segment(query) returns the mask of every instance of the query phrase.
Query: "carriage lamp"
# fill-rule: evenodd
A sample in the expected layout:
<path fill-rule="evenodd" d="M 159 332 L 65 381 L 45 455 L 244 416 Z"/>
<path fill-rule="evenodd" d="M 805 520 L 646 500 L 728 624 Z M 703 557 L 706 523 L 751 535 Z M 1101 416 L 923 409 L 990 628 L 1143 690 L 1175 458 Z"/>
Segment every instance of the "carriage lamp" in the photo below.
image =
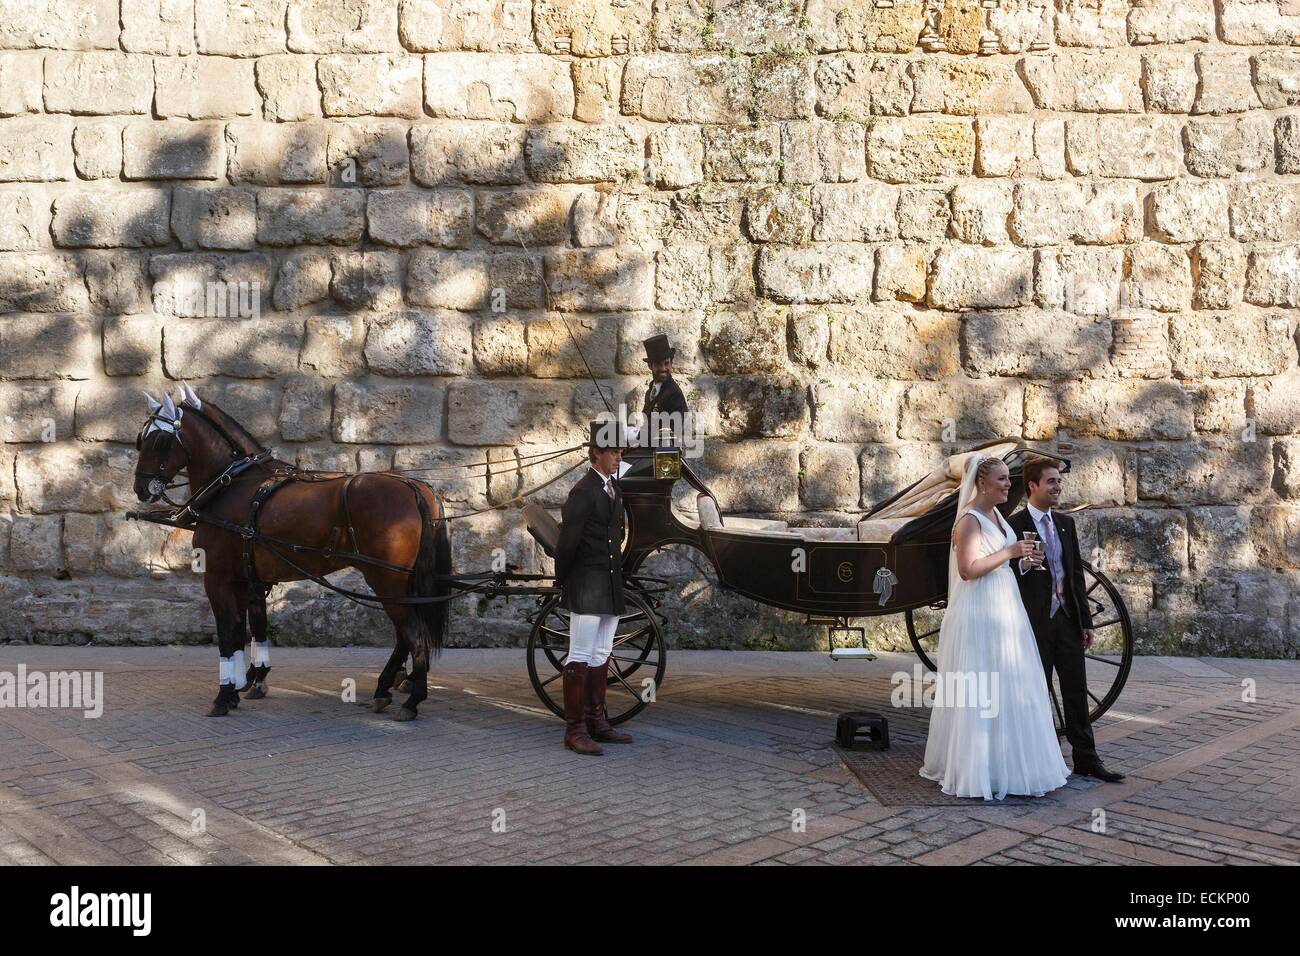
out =
<path fill-rule="evenodd" d="M 681 477 L 681 461 L 679 452 L 675 450 L 655 450 L 653 463 L 655 479 L 660 480 L 669 480 L 676 481 Z"/>

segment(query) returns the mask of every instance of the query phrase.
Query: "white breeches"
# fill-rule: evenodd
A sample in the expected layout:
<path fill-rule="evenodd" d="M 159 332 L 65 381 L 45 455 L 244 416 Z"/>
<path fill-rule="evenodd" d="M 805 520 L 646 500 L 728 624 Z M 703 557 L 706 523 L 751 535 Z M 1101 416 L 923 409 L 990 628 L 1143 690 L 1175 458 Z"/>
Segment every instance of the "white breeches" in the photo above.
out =
<path fill-rule="evenodd" d="M 612 650 L 614 636 L 619 620 L 619 615 L 600 615 L 572 614 L 570 621 L 570 643 L 567 662 L 580 662 L 599 667 L 606 662 Z"/>

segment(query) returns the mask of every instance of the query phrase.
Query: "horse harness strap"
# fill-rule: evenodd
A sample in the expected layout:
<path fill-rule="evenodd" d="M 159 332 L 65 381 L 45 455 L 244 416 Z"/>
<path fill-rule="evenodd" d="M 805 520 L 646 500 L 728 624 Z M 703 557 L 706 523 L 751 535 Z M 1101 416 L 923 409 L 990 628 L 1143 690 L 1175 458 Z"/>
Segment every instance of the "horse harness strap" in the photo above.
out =
<path fill-rule="evenodd" d="M 243 561 L 246 580 L 250 587 L 270 587 L 257 579 L 255 571 L 255 560 L 254 549 L 258 534 L 257 524 L 262 506 L 276 491 L 295 478 L 294 472 L 278 472 L 269 478 L 263 481 L 254 494 L 251 504 L 247 532 L 243 537 Z"/>

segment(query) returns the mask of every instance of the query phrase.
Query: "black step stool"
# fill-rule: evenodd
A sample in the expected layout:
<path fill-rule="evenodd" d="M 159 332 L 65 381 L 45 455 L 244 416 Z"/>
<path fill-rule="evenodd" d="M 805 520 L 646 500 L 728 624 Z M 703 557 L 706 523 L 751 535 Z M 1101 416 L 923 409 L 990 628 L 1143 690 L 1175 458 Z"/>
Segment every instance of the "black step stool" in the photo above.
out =
<path fill-rule="evenodd" d="M 843 749 L 853 749 L 858 738 L 863 737 L 869 738 L 866 749 L 877 750 L 887 750 L 889 746 L 888 720 L 877 712 L 847 712 L 839 715 L 837 722 L 836 741 Z"/>

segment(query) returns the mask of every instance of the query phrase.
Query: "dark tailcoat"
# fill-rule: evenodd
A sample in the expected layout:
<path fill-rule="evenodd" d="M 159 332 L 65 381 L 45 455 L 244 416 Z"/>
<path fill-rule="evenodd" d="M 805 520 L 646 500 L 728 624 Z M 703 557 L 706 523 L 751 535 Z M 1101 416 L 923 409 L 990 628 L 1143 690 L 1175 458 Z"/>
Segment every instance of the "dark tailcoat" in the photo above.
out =
<path fill-rule="evenodd" d="M 555 579 L 562 588 L 561 606 L 575 614 L 624 614 L 626 609 L 623 594 L 621 549 L 624 532 L 624 512 L 622 496 L 615 481 L 616 498 L 612 500 L 604 490 L 602 478 L 589 466 L 584 475 L 571 490 L 562 511 L 562 525 L 555 557 Z"/>
<path fill-rule="evenodd" d="M 642 411 L 647 416 L 653 412 L 686 414 L 687 405 L 683 392 L 673 378 L 669 376 L 662 385 L 658 395 L 652 398 L 654 383 L 652 382 L 647 388 Z"/>
<path fill-rule="evenodd" d="M 1048 515 L 1055 525 L 1061 550 L 1064 602 L 1054 618 L 1050 614 L 1052 595 L 1052 576 L 1050 572 L 1030 569 L 1021 574 L 1018 559 L 1011 562 L 1037 643 L 1049 686 L 1053 669 L 1058 675 L 1066 735 L 1072 745 L 1075 768 L 1098 759 L 1089 718 L 1085 656 L 1082 631 L 1093 626 L 1083 573 L 1082 560 L 1075 523 L 1071 517 L 1053 511 Z M 1039 531 L 1026 506 L 1007 520 L 1019 538 L 1026 531 Z"/>

